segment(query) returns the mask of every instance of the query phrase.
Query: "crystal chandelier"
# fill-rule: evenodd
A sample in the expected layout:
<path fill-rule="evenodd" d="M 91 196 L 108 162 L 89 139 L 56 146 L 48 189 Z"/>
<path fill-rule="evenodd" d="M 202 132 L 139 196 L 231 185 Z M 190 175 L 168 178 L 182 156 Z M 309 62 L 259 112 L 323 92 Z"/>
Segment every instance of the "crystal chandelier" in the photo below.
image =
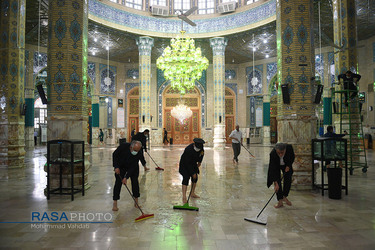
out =
<path fill-rule="evenodd" d="M 192 116 L 192 112 L 190 108 L 188 106 L 184 105 L 184 102 L 180 99 L 179 103 L 174 107 L 173 108 L 171 112 L 172 117 L 173 117 L 180 121 L 181 124 L 183 124 L 185 119 L 189 118 Z"/>
<path fill-rule="evenodd" d="M 209 62 L 207 58 L 202 56 L 200 48 L 195 48 L 195 40 L 188 37 L 183 36 L 186 31 L 181 31 L 181 35 L 171 39 L 171 47 L 167 46 L 164 50 L 162 55 L 156 60 L 157 67 L 163 71 L 165 79 L 170 81 L 172 88 L 176 88 L 179 90 L 180 94 L 185 95 L 186 91 L 194 87 L 195 81 L 200 79 L 202 76 L 202 71 L 208 69 Z"/>

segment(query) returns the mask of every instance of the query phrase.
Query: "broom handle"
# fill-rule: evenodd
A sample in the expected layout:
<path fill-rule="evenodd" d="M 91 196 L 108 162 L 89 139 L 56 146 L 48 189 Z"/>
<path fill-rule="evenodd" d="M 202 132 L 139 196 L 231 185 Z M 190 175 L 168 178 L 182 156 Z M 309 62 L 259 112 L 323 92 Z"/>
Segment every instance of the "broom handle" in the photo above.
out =
<path fill-rule="evenodd" d="M 193 186 L 193 182 L 191 185 L 191 189 L 188 197 L 187 203 L 189 203 L 189 201 L 191 194 Z"/>
<path fill-rule="evenodd" d="M 160 167 L 158 165 L 147 151 L 146 152 L 154 163 L 159 169 Z"/>
<path fill-rule="evenodd" d="M 277 192 L 275 191 L 271 197 L 263 208 L 257 216 L 256 218 L 258 218 L 263 211 L 272 199 Z M 284 177 L 285 176 L 283 176 L 280 181 L 282 181 Z"/>
<path fill-rule="evenodd" d="M 135 203 L 141 212 L 143 216 L 143 214 L 144 214 L 142 210 L 138 204 L 136 200 L 129 189 L 126 184 L 124 184 L 129 193 L 133 199 Z"/>
<path fill-rule="evenodd" d="M 255 158 L 255 156 L 244 146 L 241 142 L 241 145 L 244 149 L 245 147 L 245 149 L 251 156 Z"/>

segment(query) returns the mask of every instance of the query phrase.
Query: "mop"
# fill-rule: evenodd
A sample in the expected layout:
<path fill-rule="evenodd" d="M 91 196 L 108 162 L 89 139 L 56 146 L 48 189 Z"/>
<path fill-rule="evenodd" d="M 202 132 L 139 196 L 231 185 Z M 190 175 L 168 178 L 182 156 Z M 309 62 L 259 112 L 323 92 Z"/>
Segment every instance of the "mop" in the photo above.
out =
<path fill-rule="evenodd" d="M 158 166 L 158 165 L 147 151 L 146 152 L 151 159 L 157 167 L 156 166 L 156 170 L 163 170 L 164 172 L 164 169 Z"/>
<path fill-rule="evenodd" d="M 263 211 L 272 199 L 277 192 L 275 191 L 271 197 L 263 208 L 255 218 L 244 218 L 244 220 L 256 223 L 263 225 L 266 225 L 267 224 L 267 220 L 265 218 L 265 221 L 260 219 L 259 218 L 259 217 Z M 284 176 L 281 178 L 281 182 L 283 180 Z"/>
<path fill-rule="evenodd" d="M 144 213 L 136 201 L 134 197 L 129 189 L 126 184 L 124 184 L 129 193 L 133 199 L 136 205 L 139 209 L 141 211 L 142 215 L 136 218 L 135 221 L 136 222 L 150 218 L 154 217 L 154 214 L 144 214 Z"/>
<path fill-rule="evenodd" d="M 241 145 L 244 149 L 245 148 L 246 151 L 254 158 L 256 157 L 241 143 Z"/>
<path fill-rule="evenodd" d="M 182 206 L 178 206 L 178 205 L 173 206 L 173 209 L 186 210 L 199 211 L 199 208 L 197 207 L 189 206 L 189 200 L 191 195 L 192 189 L 193 184 L 192 186 L 191 184 L 191 190 L 189 194 L 187 202 Z"/>

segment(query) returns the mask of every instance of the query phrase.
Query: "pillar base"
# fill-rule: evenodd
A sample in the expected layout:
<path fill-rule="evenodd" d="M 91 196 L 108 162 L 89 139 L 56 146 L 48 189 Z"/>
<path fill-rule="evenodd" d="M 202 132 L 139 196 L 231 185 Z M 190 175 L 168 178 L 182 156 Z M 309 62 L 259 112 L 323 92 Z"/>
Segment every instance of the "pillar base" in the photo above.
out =
<path fill-rule="evenodd" d="M 225 138 L 225 125 L 217 124 L 214 127 L 214 137 L 213 142 L 215 151 L 216 150 L 224 150 L 225 148 L 226 141 Z"/>
<path fill-rule="evenodd" d="M 294 117 L 286 117 L 286 119 L 278 120 L 278 141 L 281 142 L 287 143 L 292 145 L 294 150 L 295 156 L 295 160 L 293 166 L 294 173 L 293 174 L 293 187 L 299 189 L 308 189 L 308 187 L 311 189 L 312 176 L 311 175 L 312 171 L 311 140 L 316 137 L 316 116 L 305 116 L 300 118 Z"/>

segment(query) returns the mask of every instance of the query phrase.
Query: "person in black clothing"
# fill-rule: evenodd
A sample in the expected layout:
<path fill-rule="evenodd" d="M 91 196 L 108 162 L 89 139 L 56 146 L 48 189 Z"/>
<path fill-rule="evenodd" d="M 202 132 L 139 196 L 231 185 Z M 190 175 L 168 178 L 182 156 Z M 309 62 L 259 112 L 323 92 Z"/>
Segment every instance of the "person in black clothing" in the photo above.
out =
<path fill-rule="evenodd" d="M 147 147 L 146 142 L 147 144 L 147 138 L 149 135 L 149 131 L 150 130 L 146 129 L 142 132 L 139 132 L 131 138 L 133 139 L 131 140 L 136 140 L 141 142 L 142 143 L 142 147 L 146 153 L 147 151 Z"/>
<path fill-rule="evenodd" d="M 135 134 L 135 130 L 134 128 L 131 132 L 131 138 L 133 138 L 133 137 Z M 131 139 L 131 140 L 132 140 L 133 139 Z"/>
<path fill-rule="evenodd" d="M 353 98 L 357 95 L 358 91 L 356 83 L 361 79 L 361 75 L 350 72 L 352 71 L 348 71 L 344 74 L 342 74 L 338 75 L 338 80 L 342 79 L 344 83 L 344 90 L 350 90 L 355 92 L 351 92 L 350 98 Z M 345 105 L 347 105 L 348 101 L 348 94 L 346 93 L 344 94 L 345 98 Z"/>
<path fill-rule="evenodd" d="M 206 142 L 200 138 L 195 138 L 193 143 L 187 146 L 184 151 L 180 159 L 179 166 L 179 173 L 183 176 L 182 185 L 182 189 L 183 203 L 185 204 L 187 201 L 186 195 L 187 187 L 189 183 L 189 179 L 191 178 L 192 183 L 191 198 L 201 198 L 195 194 L 195 190 L 196 184 L 198 180 L 199 168 L 204 157 L 204 153 L 203 144 Z"/>
<path fill-rule="evenodd" d="M 138 163 L 140 160 L 146 170 L 146 162 L 143 153 L 142 146 L 141 142 L 137 141 L 133 141 L 130 143 L 123 143 L 114 151 L 112 156 L 113 160 L 113 164 L 115 175 L 116 180 L 113 191 L 113 211 L 118 211 L 117 202 L 120 198 L 120 193 L 122 184 L 127 185 L 127 179 L 131 178 L 132 192 L 135 199 L 138 204 L 138 197 L 140 197 L 139 188 L 138 175 L 139 177 L 139 167 Z"/>
<path fill-rule="evenodd" d="M 294 151 L 292 146 L 288 144 L 284 143 L 277 143 L 273 149 L 270 154 L 270 159 L 268 173 L 267 184 L 267 188 L 274 184 L 274 189 L 277 194 L 277 198 L 278 202 L 275 206 L 275 208 L 279 208 L 283 206 L 283 202 L 290 206 L 293 204 L 287 199 L 290 190 L 292 179 L 293 170 L 292 165 L 294 161 L 295 157 Z M 281 176 L 280 169 L 283 173 L 284 179 L 284 187 L 281 186 Z"/>
<path fill-rule="evenodd" d="M 165 142 L 169 143 L 168 138 L 167 139 L 168 133 L 167 131 L 164 127 L 164 132 L 163 143 L 165 143 Z"/>
<path fill-rule="evenodd" d="M 327 133 L 324 134 L 323 137 L 338 138 L 344 137 L 347 133 L 348 132 L 344 131 L 344 134 L 336 134 L 333 130 L 333 126 L 328 126 L 327 129 Z M 335 141 L 328 141 L 326 142 L 330 144 L 328 145 L 324 145 L 326 146 L 327 154 L 330 154 L 341 153 L 336 150 L 336 145 Z M 324 167 L 329 167 L 330 165 L 330 161 L 326 161 L 326 166 Z M 342 166 L 341 160 L 339 163 L 340 166 Z"/>

